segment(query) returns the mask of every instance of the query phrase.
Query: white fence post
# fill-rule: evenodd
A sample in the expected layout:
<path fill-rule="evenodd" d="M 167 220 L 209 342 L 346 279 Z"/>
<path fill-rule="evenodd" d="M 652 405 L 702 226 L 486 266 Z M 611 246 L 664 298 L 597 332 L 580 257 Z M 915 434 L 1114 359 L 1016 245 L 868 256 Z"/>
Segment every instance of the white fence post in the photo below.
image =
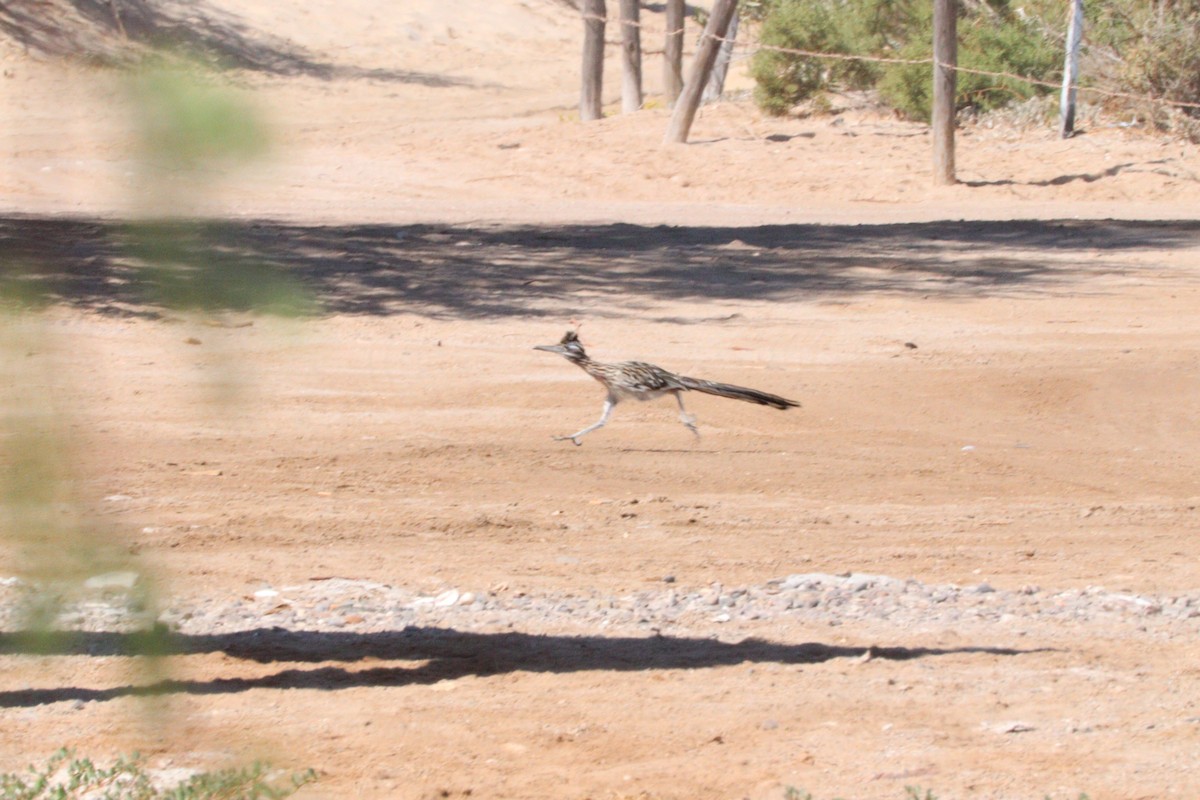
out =
<path fill-rule="evenodd" d="M 1063 77 L 1062 91 L 1060 103 L 1061 137 L 1068 138 L 1073 135 L 1076 110 L 1079 52 L 1081 44 L 1084 21 L 1084 0 L 1072 0 L 1072 9 L 1068 29 L 1066 45 L 1066 54 Z"/>

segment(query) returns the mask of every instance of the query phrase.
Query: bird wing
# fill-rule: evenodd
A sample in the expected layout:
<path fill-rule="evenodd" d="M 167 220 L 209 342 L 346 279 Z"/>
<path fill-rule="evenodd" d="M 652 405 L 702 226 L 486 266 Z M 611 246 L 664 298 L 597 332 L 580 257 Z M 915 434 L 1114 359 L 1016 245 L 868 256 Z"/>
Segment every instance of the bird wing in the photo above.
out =
<path fill-rule="evenodd" d="M 678 376 L 658 366 L 644 362 L 630 361 L 618 365 L 629 384 L 628 388 L 638 391 L 654 392 L 685 388 Z"/>

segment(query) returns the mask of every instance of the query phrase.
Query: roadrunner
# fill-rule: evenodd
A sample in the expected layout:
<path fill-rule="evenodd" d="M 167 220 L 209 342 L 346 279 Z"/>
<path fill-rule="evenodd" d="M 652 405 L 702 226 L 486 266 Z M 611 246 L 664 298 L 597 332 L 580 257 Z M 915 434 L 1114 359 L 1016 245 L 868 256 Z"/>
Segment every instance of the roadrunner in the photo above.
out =
<path fill-rule="evenodd" d="M 607 392 L 601 418 L 596 422 L 571 435 L 553 437 L 557 441 L 570 440 L 577 446 L 581 445 L 581 437 L 603 426 L 607 423 L 616 404 L 623 399 L 632 398 L 643 401 L 669 394 L 673 395 L 678 403 L 682 422 L 695 435 L 699 436 L 694 417 L 687 413 L 682 397 L 683 391 L 696 391 L 768 406 L 782 410 L 800 406 L 799 402 L 753 389 L 678 375 L 652 364 L 634 361 L 614 363 L 603 363 L 595 361 L 588 356 L 575 331 L 568 331 L 558 344 L 537 346 L 533 349 L 560 354 L 581 368 L 604 386 Z"/>

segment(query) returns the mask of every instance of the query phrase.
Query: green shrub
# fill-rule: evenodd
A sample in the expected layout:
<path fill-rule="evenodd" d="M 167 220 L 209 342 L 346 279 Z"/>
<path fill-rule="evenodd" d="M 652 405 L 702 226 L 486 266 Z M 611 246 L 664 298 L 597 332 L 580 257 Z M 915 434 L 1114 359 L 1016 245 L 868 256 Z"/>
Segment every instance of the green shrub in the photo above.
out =
<path fill-rule="evenodd" d="M 1142 100 L 1109 96 L 1103 104 L 1194 139 L 1200 139 L 1200 109 L 1178 104 L 1200 103 L 1200 0 L 1111 0 L 1086 6 L 1081 86 L 1151 98 Z M 927 0 L 762 0 L 746 9 L 751 17 L 762 21 L 761 42 L 766 45 L 809 51 L 928 60 L 932 51 L 932 3 Z M 1030 77 L 1056 85 L 1060 81 L 1068 6 L 1065 0 L 964 0 L 960 5 L 958 57 L 960 67 Z M 908 117 L 927 120 L 931 111 L 931 64 L 885 64 L 817 59 L 765 49 L 756 54 L 752 65 L 758 104 L 769 113 L 783 114 L 799 102 L 833 89 L 876 88 L 882 100 Z M 1041 86 L 1017 79 L 959 72 L 956 108 L 987 111 L 1056 91 L 1054 86 Z"/>
<path fill-rule="evenodd" d="M 893 17 L 902 17 L 909 2 L 886 2 L 878 0 L 775 0 L 763 6 L 762 43 L 775 47 L 826 53 L 872 52 L 882 46 Z M 756 83 L 756 99 L 760 106 L 772 114 L 784 114 L 797 102 L 835 85 L 853 88 L 866 88 L 874 84 L 880 73 L 878 66 L 869 62 L 815 59 L 764 48 L 756 54 L 751 67 Z"/>
<path fill-rule="evenodd" d="M 969 14 L 958 21 L 958 65 L 966 69 L 1028 76 L 1051 82 L 1060 81 L 1063 57 L 1060 42 L 1052 40 L 1039 27 L 1032 16 L 1021 17 L 1003 8 L 994 8 L 994 14 Z M 932 66 L 928 64 L 913 65 L 889 65 L 877 86 L 883 101 L 910 118 L 924 120 L 930 119 L 932 101 Z M 956 109 L 992 110 L 1048 92 L 1052 89 L 1011 78 L 960 72 L 957 77 Z M 910 20 L 905 46 L 897 54 L 906 59 L 927 59 L 932 57 L 932 4 L 924 4 Z"/>
<path fill-rule="evenodd" d="M 932 3 L 912 0 L 773 0 L 764 7 L 762 44 L 809 51 L 879 56 L 914 60 L 929 59 L 932 53 Z M 752 68 L 757 84 L 756 99 L 766 112 L 782 114 L 800 101 L 831 88 L 878 88 L 883 100 L 910 118 L 929 118 L 932 67 L 926 63 L 911 65 L 817 59 L 764 49 L 756 55 Z M 1005 1 L 981 2 L 962 14 L 959 24 L 959 62 L 962 67 L 1035 76 L 1054 81 L 1061 70 L 1061 46 L 1032 15 L 1011 10 Z M 988 110 L 1047 90 L 1021 81 L 960 73 L 957 107 Z"/>
<path fill-rule="evenodd" d="M 1083 70 L 1091 84 L 1105 89 L 1184 103 L 1200 103 L 1200 0 L 1179 0 L 1148 3 L 1143 0 L 1113 0 L 1089 8 L 1086 38 L 1091 44 L 1091 57 L 1087 58 Z M 1197 141 L 1199 109 L 1126 99 L 1110 99 L 1106 105 L 1129 111 L 1163 129 L 1178 131 Z"/>
<path fill-rule="evenodd" d="M 760 50 L 752 60 L 751 71 L 756 82 L 755 99 L 759 106 L 769 113 L 777 115 L 785 114 L 795 103 L 816 93 L 827 85 L 824 64 L 816 59 L 808 59 L 772 50 Z M 836 40 L 832 16 L 823 5 L 810 3 L 785 3 L 765 18 L 761 43 L 772 46 L 817 51 L 844 51 L 844 45 Z"/>

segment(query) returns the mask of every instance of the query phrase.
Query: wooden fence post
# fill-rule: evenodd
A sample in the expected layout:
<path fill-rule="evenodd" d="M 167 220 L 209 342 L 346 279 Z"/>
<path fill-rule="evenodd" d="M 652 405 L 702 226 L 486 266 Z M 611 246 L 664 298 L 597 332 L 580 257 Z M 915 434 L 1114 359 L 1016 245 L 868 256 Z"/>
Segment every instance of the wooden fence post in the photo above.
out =
<path fill-rule="evenodd" d="M 731 62 L 739 24 L 739 16 L 736 7 L 717 55 L 712 72 L 702 94 L 702 103 L 709 103 L 718 101 L 722 94 L 728 69 Z"/>
<path fill-rule="evenodd" d="M 642 59 L 640 39 L 640 0 L 620 0 L 620 10 L 622 37 L 622 113 L 631 113 L 640 109 L 643 103 L 642 84 Z"/>
<path fill-rule="evenodd" d="M 715 0 L 706 26 L 692 63 L 690 73 L 673 112 L 665 138 L 666 143 L 685 143 L 699 106 L 702 93 L 713 67 L 721 41 L 725 36 L 736 7 L 736 0 Z"/>
<path fill-rule="evenodd" d="M 604 40 L 607 12 L 605 0 L 584 0 L 581 7 L 584 25 L 584 36 L 582 66 L 582 84 L 580 102 L 580 118 L 584 121 L 599 120 L 602 116 L 602 96 L 604 45 Z"/>
<path fill-rule="evenodd" d="M 931 124 L 933 137 L 933 167 L 935 184 L 948 185 L 956 183 L 955 166 L 955 119 L 957 44 L 957 0 L 933 0 L 933 20 L 934 32 L 933 55 L 933 95 Z"/>
<path fill-rule="evenodd" d="M 666 38 L 664 50 L 664 72 L 663 76 L 664 92 L 667 104 L 673 107 L 683 87 L 682 68 L 682 57 L 686 0 L 666 0 Z"/>
<path fill-rule="evenodd" d="M 1073 0 L 1066 44 L 1066 55 L 1060 104 L 1061 138 L 1070 138 L 1074 132 L 1077 93 L 1076 84 L 1078 79 L 1079 57 L 1084 21 L 1084 0 Z"/>

